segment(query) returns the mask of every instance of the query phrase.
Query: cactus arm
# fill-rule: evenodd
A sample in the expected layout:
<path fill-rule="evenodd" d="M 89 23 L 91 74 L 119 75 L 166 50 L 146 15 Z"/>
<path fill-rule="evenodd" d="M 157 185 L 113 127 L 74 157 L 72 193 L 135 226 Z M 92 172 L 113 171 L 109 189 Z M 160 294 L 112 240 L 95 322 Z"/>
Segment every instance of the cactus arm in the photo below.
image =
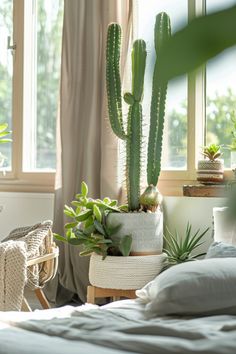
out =
<path fill-rule="evenodd" d="M 125 134 L 122 116 L 122 102 L 121 91 L 120 68 L 120 56 L 121 34 L 121 27 L 117 24 L 114 23 L 109 25 L 108 30 L 107 36 L 106 57 L 106 81 L 108 104 L 108 108 L 109 118 L 112 130 L 118 137 L 122 139 L 126 139 L 126 134 Z"/>
<path fill-rule="evenodd" d="M 144 83 L 144 77 L 146 61 L 147 52 L 146 51 L 146 44 L 144 40 L 138 39 L 140 40 L 136 40 L 133 44 L 132 57 L 132 93 L 134 97 L 135 101 L 141 102 L 140 101 L 142 100 Z"/>
<path fill-rule="evenodd" d="M 127 184 L 128 206 L 130 211 L 139 210 L 140 184 L 140 176 L 141 164 L 140 159 L 141 151 L 142 129 L 142 107 L 139 102 L 135 102 L 134 104 L 130 106 L 128 116 L 128 137 L 126 143 L 126 178 Z"/>
<path fill-rule="evenodd" d="M 158 59 L 159 51 L 163 44 L 171 35 L 170 20 L 166 13 L 161 13 L 156 16 L 155 33 L 155 39 L 156 61 L 154 70 L 152 91 L 151 108 L 150 126 L 148 148 L 147 176 L 148 184 L 153 184 L 154 186 L 157 184 L 160 171 L 161 167 L 161 163 L 162 141 L 164 124 L 165 108 L 165 104 L 167 88 L 167 82 L 163 82 L 160 78 L 158 68 Z"/>

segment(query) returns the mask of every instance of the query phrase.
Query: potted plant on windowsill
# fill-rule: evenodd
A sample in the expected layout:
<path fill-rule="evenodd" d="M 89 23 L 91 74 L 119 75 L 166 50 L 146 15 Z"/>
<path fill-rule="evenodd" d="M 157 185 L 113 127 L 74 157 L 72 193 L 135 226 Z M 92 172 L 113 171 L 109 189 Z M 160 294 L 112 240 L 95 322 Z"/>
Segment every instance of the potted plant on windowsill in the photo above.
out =
<path fill-rule="evenodd" d="M 126 185 L 128 204 L 128 213 L 112 213 L 109 215 L 108 222 L 121 224 L 121 229 L 115 234 L 118 235 L 128 233 L 132 234 L 133 242 L 131 250 L 131 255 L 148 254 L 157 254 L 162 252 L 163 240 L 163 218 L 160 206 L 162 197 L 157 188 L 157 185 L 161 167 L 162 138 L 163 134 L 166 95 L 167 91 L 167 81 L 160 79 L 160 74 L 158 70 L 158 56 L 160 49 L 169 38 L 171 34 L 170 19 L 166 13 L 159 13 L 156 18 L 154 34 L 156 59 L 153 76 L 148 147 L 147 160 L 147 176 L 148 186 L 141 196 L 140 193 L 140 182 L 143 134 L 142 108 L 141 104 L 143 95 L 144 78 L 147 52 L 145 42 L 141 39 L 137 40 L 133 43 L 132 58 L 132 91 L 124 94 L 124 101 L 129 107 L 127 122 L 124 121 L 122 111 L 122 93 L 120 75 L 120 59 L 121 27 L 115 23 L 109 25 L 107 36 L 106 67 L 108 107 L 110 124 L 112 129 L 116 136 L 125 142 L 126 148 L 126 161 L 125 165 L 126 177 Z"/>
<path fill-rule="evenodd" d="M 222 156 L 221 147 L 220 145 L 212 144 L 211 145 L 203 147 L 202 150 L 202 155 L 206 158 L 198 161 L 197 180 L 204 184 L 213 184 L 222 183 L 224 178 L 224 163 L 222 159 L 218 159 Z"/>

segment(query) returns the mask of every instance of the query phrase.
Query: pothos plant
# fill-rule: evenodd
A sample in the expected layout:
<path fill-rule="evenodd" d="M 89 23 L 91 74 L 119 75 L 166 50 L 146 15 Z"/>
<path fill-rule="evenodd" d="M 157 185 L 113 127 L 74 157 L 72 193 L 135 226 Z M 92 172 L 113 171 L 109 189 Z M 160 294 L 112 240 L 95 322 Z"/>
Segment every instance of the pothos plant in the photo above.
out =
<path fill-rule="evenodd" d="M 57 240 L 78 246 L 81 245 L 83 249 L 80 253 L 81 256 L 87 256 L 93 253 L 100 255 L 104 258 L 108 255 L 117 256 L 128 256 L 130 252 L 132 241 L 132 237 L 129 235 L 125 235 L 118 239 L 114 236 L 118 231 L 122 225 L 107 226 L 107 217 L 110 212 L 116 213 L 127 212 L 127 205 L 122 205 L 118 206 L 117 200 L 111 200 L 110 198 L 98 199 L 93 199 L 88 197 L 88 187 L 86 183 L 82 181 L 81 188 L 81 193 L 77 194 L 74 201 L 70 202 L 72 206 L 65 205 L 64 214 L 72 221 L 65 224 L 66 233 L 64 237 L 58 234 L 54 233 L 54 236 Z"/>
<path fill-rule="evenodd" d="M 147 54 L 145 41 L 141 39 L 134 41 L 132 52 L 132 87 L 131 92 L 124 93 L 124 101 L 129 107 L 128 117 L 126 122 L 123 116 L 122 109 L 122 94 L 120 72 L 120 57 L 121 35 L 121 28 L 119 24 L 115 23 L 110 24 L 108 28 L 107 38 L 106 61 L 106 83 L 107 90 L 109 118 L 112 129 L 116 136 L 125 142 L 126 146 L 126 184 L 128 204 L 129 211 L 139 211 L 141 203 L 144 210 L 148 210 L 155 211 L 160 201 L 160 195 L 157 189 L 157 184 L 161 167 L 161 160 L 162 144 L 167 86 L 167 81 L 161 79 L 158 67 L 158 58 L 160 50 L 171 35 L 170 18 L 165 12 L 157 14 L 154 32 L 154 41 L 156 55 L 156 59 L 153 74 L 151 103 L 150 114 L 150 125 L 148 145 L 147 164 L 147 176 L 148 186 L 140 198 L 140 177 L 143 137 L 143 126 L 142 103 L 144 84 L 144 78 Z"/>

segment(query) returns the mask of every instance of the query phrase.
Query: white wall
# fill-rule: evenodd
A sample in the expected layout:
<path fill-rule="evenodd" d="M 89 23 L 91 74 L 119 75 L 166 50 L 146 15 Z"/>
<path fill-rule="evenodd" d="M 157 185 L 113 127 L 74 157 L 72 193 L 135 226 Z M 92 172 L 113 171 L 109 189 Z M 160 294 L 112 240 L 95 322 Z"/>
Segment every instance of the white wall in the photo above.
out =
<path fill-rule="evenodd" d="M 16 227 L 34 224 L 43 220 L 53 219 L 53 215 L 54 195 L 47 193 L 10 193 L 0 192 L 0 240 L 4 238 L 10 231 Z M 180 234 L 184 234 L 185 229 L 188 221 L 192 224 L 193 231 L 199 228 L 203 231 L 207 226 L 211 228 L 208 232 L 205 238 L 205 243 L 202 249 L 206 250 L 212 241 L 212 212 L 214 206 L 224 206 L 226 201 L 222 198 L 202 198 L 180 197 L 164 197 L 164 222 L 173 233 L 176 228 Z"/>
<path fill-rule="evenodd" d="M 53 214 L 54 194 L 44 193 L 16 193 L 0 192 L 0 241 L 12 230 L 17 227 L 30 225 L 44 220 L 53 219 Z"/>
<path fill-rule="evenodd" d="M 185 229 L 188 222 L 192 225 L 192 230 L 198 231 L 199 227 L 202 232 L 208 227 L 210 227 L 210 229 L 205 236 L 205 244 L 198 249 L 204 251 L 208 248 L 212 241 L 212 223 L 213 207 L 224 206 L 226 201 L 224 198 L 220 198 L 182 197 L 164 197 L 164 220 L 165 226 L 166 224 L 172 233 L 177 229 L 180 235 L 184 234 Z"/>

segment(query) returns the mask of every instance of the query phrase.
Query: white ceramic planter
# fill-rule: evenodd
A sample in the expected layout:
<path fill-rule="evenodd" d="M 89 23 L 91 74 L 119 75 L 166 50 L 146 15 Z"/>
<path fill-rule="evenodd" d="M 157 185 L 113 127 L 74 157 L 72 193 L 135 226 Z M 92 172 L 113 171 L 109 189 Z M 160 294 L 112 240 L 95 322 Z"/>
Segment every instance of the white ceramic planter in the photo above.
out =
<path fill-rule="evenodd" d="M 163 263 L 166 258 L 165 254 L 158 255 L 140 256 L 119 257 L 113 256 L 107 256 L 103 261 L 101 256 L 93 253 L 90 258 L 89 273 L 89 280 L 91 285 L 102 288 L 130 290 L 131 289 L 139 289 L 152 280 L 160 273 L 163 267 Z"/>
<path fill-rule="evenodd" d="M 212 161 L 203 159 L 198 161 L 197 180 L 204 184 L 208 184 L 221 183 L 223 182 L 224 174 L 224 161 L 222 160 L 218 160 Z"/>
<path fill-rule="evenodd" d="M 156 213 L 151 213 L 140 212 L 136 213 L 113 213 L 109 214 L 107 221 L 108 225 L 116 225 L 120 224 L 122 225 L 119 231 L 115 236 L 120 237 L 127 235 L 132 235 L 131 255 L 139 255 L 158 254 L 162 254 L 163 242 L 163 214 L 159 207 Z"/>

